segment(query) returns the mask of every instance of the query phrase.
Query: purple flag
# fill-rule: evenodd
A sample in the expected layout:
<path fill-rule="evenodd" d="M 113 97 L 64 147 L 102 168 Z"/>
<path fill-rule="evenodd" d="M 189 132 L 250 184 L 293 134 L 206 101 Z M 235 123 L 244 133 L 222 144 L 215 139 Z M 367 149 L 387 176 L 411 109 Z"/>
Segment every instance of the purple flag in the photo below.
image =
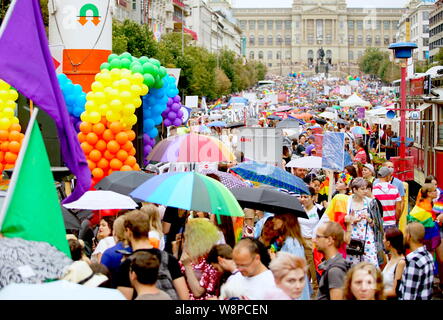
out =
<path fill-rule="evenodd" d="M 33 101 L 37 106 L 53 118 L 56 125 L 63 158 L 68 168 L 77 178 L 77 184 L 73 192 L 64 202 L 70 202 L 79 198 L 83 193 L 89 189 L 91 181 L 91 174 L 84 155 L 69 117 L 68 111 L 56 76 L 55 68 L 50 51 L 41 12 L 39 0 L 13 0 L 8 10 L 0 29 L 0 78 L 15 88 L 22 94 Z"/>

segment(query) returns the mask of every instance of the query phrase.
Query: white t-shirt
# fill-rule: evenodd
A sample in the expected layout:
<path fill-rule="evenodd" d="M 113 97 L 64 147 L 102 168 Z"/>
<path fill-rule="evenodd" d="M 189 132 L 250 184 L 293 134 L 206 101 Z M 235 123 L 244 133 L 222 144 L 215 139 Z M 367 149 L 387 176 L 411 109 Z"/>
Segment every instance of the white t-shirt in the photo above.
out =
<path fill-rule="evenodd" d="M 99 262 L 97 256 L 99 254 L 103 254 L 105 250 L 112 247 L 116 244 L 113 236 L 109 236 L 105 238 L 101 240 L 100 240 L 91 256 L 92 263 L 93 262 Z"/>
<path fill-rule="evenodd" d="M 245 277 L 239 271 L 235 274 L 228 278 L 227 282 L 222 286 L 221 293 L 221 297 L 244 296 L 251 300 L 264 300 L 269 299 L 269 292 L 275 292 L 279 290 L 276 286 L 273 274 L 269 269 L 257 275 L 252 277 Z"/>
<path fill-rule="evenodd" d="M 304 218 L 298 218 L 298 221 L 301 227 L 302 236 L 305 238 L 312 238 L 312 234 L 315 227 L 316 227 L 320 220 L 317 212 L 318 208 L 315 204 L 307 213 L 308 219 Z"/>

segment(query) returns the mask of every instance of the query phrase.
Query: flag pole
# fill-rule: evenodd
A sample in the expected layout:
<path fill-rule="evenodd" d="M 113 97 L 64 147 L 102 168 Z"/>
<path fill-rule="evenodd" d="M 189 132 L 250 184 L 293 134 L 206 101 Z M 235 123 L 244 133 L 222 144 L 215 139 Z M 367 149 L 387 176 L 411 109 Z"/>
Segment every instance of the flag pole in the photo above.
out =
<path fill-rule="evenodd" d="M 2 207 L 0 213 L 0 230 L 9 207 L 14 190 L 17 183 L 18 177 L 18 171 L 22 165 L 26 150 L 28 146 L 32 131 L 39 109 L 35 107 L 35 112 L 32 112 L 32 114 L 26 130 L 26 132 L 18 156 L 14 169 L 12 173 L 11 179 L 5 199 Z"/>
<path fill-rule="evenodd" d="M 34 101 L 30 100 L 30 115 L 32 115 L 33 111 L 34 106 L 33 108 L 33 102 Z"/>

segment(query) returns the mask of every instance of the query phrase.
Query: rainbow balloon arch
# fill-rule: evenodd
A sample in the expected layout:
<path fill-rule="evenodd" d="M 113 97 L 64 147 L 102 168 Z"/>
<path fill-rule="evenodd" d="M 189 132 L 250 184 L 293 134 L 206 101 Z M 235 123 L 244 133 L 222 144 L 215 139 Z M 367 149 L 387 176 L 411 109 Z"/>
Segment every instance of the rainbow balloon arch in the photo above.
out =
<path fill-rule="evenodd" d="M 126 52 L 120 55 L 112 54 L 108 56 L 108 61 L 102 64 L 88 93 L 83 92 L 80 85 L 74 83 L 63 74 L 59 74 L 58 78 L 73 125 L 78 133 L 78 138 L 87 160 L 92 177 L 92 186 L 115 171 L 141 170 L 135 158 L 136 152 L 133 142 L 137 136 L 132 128 L 139 120 L 135 114 L 137 108 L 143 107 L 143 160 L 151 152 L 159 133 L 156 126 L 163 124 L 165 127 L 182 125 L 182 106 L 175 78 L 168 75 L 166 70 L 158 60 L 144 56 L 137 58 Z"/>

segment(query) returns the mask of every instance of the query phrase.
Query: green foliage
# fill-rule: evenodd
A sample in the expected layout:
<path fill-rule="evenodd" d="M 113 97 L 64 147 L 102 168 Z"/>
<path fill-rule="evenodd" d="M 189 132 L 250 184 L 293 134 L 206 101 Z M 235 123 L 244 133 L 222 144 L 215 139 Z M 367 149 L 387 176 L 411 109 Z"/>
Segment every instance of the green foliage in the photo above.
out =
<path fill-rule="evenodd" d="M 400 78 L 400 67 L 396 64 L 390 60 L 389 52 L 384 52 L 377 48 L 367 48 L 364 55 L 360 58 L 359 63 L 360 70 L 365 73 L 380 78 L 383 82 L 388 83 Z"/>
<path fill-rule="evenodd" d="M 157 52 L 157 44 L 153 36 L 152 31 L 148 30 L 147 27 L 130 20 L 125 20 L 123 23 L 113 20 L 113 51 L 118 54 L 126 51 L 130 53 L 134 56 L 139 57 L 144 55 L 149 57 L 154 56 Z"/>
<path fill-rule="evenodd" d="M 435 55 L 433 60 L 435 65 L 443 65 L 443 48 L 440 48 L 438 53 Z"/>

